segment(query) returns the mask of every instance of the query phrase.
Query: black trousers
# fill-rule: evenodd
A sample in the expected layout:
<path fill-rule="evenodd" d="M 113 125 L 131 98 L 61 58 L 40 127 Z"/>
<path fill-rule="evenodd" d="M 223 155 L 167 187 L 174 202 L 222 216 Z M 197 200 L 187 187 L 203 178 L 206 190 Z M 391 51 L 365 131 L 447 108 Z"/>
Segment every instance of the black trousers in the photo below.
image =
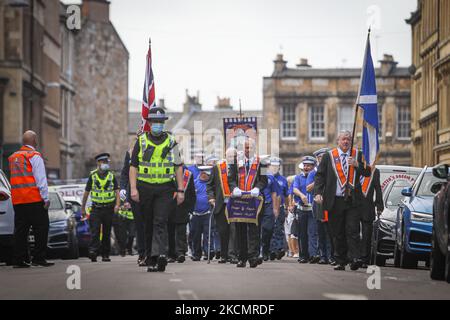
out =
<path fill-rule="evenodd" d="M 113 225 L 114 231 L 119 248 L 119 254 L 125 254 L 127 250 L 131 251 L 133 246 L 135 235 L 135 224 L 134 220 L 127 219 L 116 214 L 115 214 L 113 218 Z"/>
<path fill-rule="evenodd" d="M 237 259 L 238 257 L 238 251 L 237 236 L 236 223 L 230 223 L 229 228 L 230 234 L 229 232 L 228 253 L 228 258 L 231 259 Z"/>
<path fill-rule="evenodd" d="M 130 202 L 132 209 L 134 220 L 136 239 L 138 254 L 140 258 L 145 257 L 145 239 L 144 222 L 144 218 L 142 213 L 141 212 L 139 203 L 137 203 L 131 200 Z"/>
<path fill-rule="evenodd" d="M 251 223 L 236 223 L 236 232 L 238 247 L 238 260 L 245 261 L 254 260 L 259 257 L 260 247 L 260 242 L 261 222 L 258 227 L 258 225 Z"/>
<path fill-rule="evenodd" d="M 181 256 L 185 256 L 188 250 L 187 241 L 187 236 L 186 229 L 187 223 L 168 223 L 168 237 L 169 249 L 168 253 L 169 257 L 174 258 Z"/>
<path fill-rule="evenodd" d="M 138 183 L 138 188 L 141 212 L 144 218 L 145 244 L 146 257 L 154 259 L 159 256 L 168 256 L 168 221 L 169 213 L 175 210 L 176 201 L 174 200 L 175 186 L 173 182 L 158 185 L 154 184 Z"/>
<path fill-rule="evenodd" d="M 336 197 L 334 205 L 332 209 L 329 213 L 329 221 L 332 234 L 335 252 L 335 258 L 337 263 L 342 265 L 346 264 L 350 261 L 354 261 L 360 259 L 360 215 L 361 207 L 357 207 L 348 202 L 342 197 Z"/>
<path fill-rule="evenodd" d="M 98 207 L 93 205 L 91 214 L 89 218 L 90 229 L 91 233 L 91 242 L 89 246 L 89 250 L 90 254 L 95 255 L 101 254 L 103 257 L 107 257 L 110 255 L 111 245 L 111 231 L 113 220 L 114 210 L 114 206 Z M 102 238 L 100 242 L 100 233 L 102 233 Z"/>
<path fill-rule="evenodd" d="M 216 225 L 218 229 L 220 240 L 220 252 L 221 258 L 226 259 L 230 258 L 229 257 L 230 241 L 230 225 L 227 220 L 225 213 L 225 206 L 223 206 L 223 207 L 215 216 Z"/>
<path fill-rule="evenodd" d="M 25 261 L 29 262 L 30 258 L 29 254 L 28 239 L 30 227 L 32 227 L 35 240 L 35 245 L 32 254 L 32 259 L 35 261 L 44 260 L 46 257 L 46 252 L 48 239 L 49 221 L 48 210 L 44 209 L 44 202 L 37 202 L 35 203 L 14 205 L 15 218 L 14 245 L 14 255 L 16 263 L 19 263 Z"/>
<path fill-rule="evenodd" d="M 373 223 L 375 219 L 375 206 L 365 205 L 360 209 L 362 209 L 361 214 L 361 224 L 362 230 L 361 228 L 362 237 L 361 241 L 360 258 L 364 263 L 369 264 L 370 260 L 371 249 L 371 245 L 373 229 Z"/>

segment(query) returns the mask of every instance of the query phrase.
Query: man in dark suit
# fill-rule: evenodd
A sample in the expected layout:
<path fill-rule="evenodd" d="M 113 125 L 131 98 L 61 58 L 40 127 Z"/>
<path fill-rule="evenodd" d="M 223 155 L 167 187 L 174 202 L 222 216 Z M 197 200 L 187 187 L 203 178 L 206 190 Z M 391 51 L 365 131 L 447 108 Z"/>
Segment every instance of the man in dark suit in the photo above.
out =
<path fill-rule="evenodd" d="M 176 261 L 179 263 L 185 263 L 185 256 L 188 250 L 187 243 L 187 225 L 189 221 L 189 214 L 193 212 L 196 201 L 196 194 L 194 180 L 194 175 L 185 166 L 184 171 L 183 183 L 185 195 L 185 201 L 180 205 L 176 205 L 176 209 L 169 213 L 168 230 L 169 257 L 168 262 L 172 263 Z"/>
<path fill-rule="evenodd" d="M 345 270 L 345 267 L 350 260 L 350 270 L 356 270 L 359 268 L 360 246 L 360 213 L 362 209 L 363 198 L 360 180 L 362 175 L 366 177 L 371 176 L 371 168 L 365 164 L 362 152 L 355 150 L 350 150 L 352 138 L 352 134 L 347 131 L 339 133 L 337 141 L 338 147 L 331 150 L 324 154 L 316 175 L 314 188 L 315 200 L 318 204 L 323 204 L 323 209 L 329 211 L 329 221 L 335 246 L 335 257 L 338 264 L 334 270 Z"/>
<path fill-rule="evenodd" d="M 236 154 L 236 149 L 231 148 L 226 151 L 226 160 L 221 161 L 213 167 L 211 176 L 207 186 L 208 199 L 209 199 L 210 204 L 215 207 L 213 212 L 218 229 L 220 240 L 220 258 L 219 263 L 223 264 L 229 261 L 236 259 L 235 244 L 234 246 L 235 236 L 231 237 L 231 226 L 228 222 L 225 214 L 226 204 L 231 194 L 228 179 L 229 164 L 233 162 Z"/>
<path fill-rule="evenodd" d="M 251 223 L 237 223 L 236 228 L 239 260 L 237 267 L 242 268 L 246 267 L 247 260 L 251 268 L 256 268 L 259 263 L 258 259 L 260 250 L 260 230 L 258 225 Z M 251 169 L 257 158 L 254 151 L 250 152 L 250 149 L 255 150 L 255 142 L 247 138 L 244 143 L 244 152 L 242 158 L 239 154 L 237 159 L 230 165 L 228 178 L 230 187 L 232 191 L 232 197 L 241 197 L 244 190 L 239 188 L 240 183 L 239 168 L 245 167 L 246 176 L 250 174 Z M 267 176 L 261 174 L 261 168 L 259 165 L 253 180 L 251 188 L 247 188 L 253 197 L 258 197 L 267 184 Z"/>
<path fill-rule="evenodd" d="M 366 268 L 370 262 L 371 243 L 373 228 L 373 223 L 375 219 L 375 212 L 377 212 L 378 216 L 383 212 L 384 208 L 380 178 L 380 171 L 375 168 L 372 179 L 366 178 L 367 184 L 366 186 L 363 182 L 363 193 L 367 194 L 363 201 L 363 209 L 361 213 L 362 238 L 361 245 L 361 256 L 362 268 Z"/>

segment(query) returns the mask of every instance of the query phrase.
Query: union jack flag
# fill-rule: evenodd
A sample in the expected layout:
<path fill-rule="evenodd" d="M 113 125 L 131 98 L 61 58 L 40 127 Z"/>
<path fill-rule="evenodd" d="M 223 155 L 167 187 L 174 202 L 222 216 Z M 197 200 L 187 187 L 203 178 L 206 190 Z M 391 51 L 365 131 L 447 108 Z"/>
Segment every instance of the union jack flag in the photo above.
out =
<path fill-rule="evenodd" d="M 144 88 L 143 93 L 142 116 L 142 123 L 141 130 L 144 132 L 149 132 L 150 128 L 145 119 L 147 118 L 150 109 L 156 107 L 155 98 L 155 90 L 153 73 L 152 68 L 151 42 L 150 41 L 147 56 L 147 60 L 145 78 Z"/>

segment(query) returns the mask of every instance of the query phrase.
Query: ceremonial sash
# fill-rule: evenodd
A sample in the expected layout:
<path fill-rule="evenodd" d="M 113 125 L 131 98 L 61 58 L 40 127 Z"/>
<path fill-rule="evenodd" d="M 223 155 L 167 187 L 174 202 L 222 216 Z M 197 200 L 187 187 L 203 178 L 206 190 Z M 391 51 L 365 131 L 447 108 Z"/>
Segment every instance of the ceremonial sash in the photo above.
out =
<path fill-rule="evenodd" d="M 345 175 L 339 154 L 339 152 L 337 148 L 335 148 L 329 152 L 332 158 L 332 162 L 333 168 L 338 179 L 338 181 L 341 187 L 343 189 L 347 182 L 347 176 Z M 349 182 L 350 186 L 354 187 L 355 184 L 356 172 L 354 167 L 348 164 L 349 175 L 351 179 Z M 357 150 L 353 148 L 352 153 L 352 157 L 355 159 L 357 155 Z"/>
<path fill-rule="evenodd" d="M 373 174 L 375 170 L 372 170 L 372 172 L 371 176 L 367 177 L 361 177 L 361 183 L 362 191 L 364 196 L 367 197 L 367 195 L 369 191 L 370 186 L 372 182 Z"/>
<path fill-rule="evenodd" d="M 238 176 L 239 174 L 239 188 L 243 191 L 251 191 L 255 182 L 257 173 L 258 173 L 259 165 L 260 163 L 259 158 L 255 157 L 249 169 L 249 171 L 250 172 L 246 173 L 245 161 L 243 165 L 241 165 L 240 164 Z"/>
<path fill-rule="evenodd" d="M 185 169 L 187 170 L 184 170 L 183 181 L 183 190 L 186 191 L 190 180 L 190 178 L 192 174 L 189 170 Z"/>
<path fill-rule="evenodd" d="M 228 181 L 228 166 L 226 161 L 223 161 L 218 164 L 218 165 L 220 181 L 222 189 L 224 199 L 229 198 L 231 195 L 230 189 Z"/>

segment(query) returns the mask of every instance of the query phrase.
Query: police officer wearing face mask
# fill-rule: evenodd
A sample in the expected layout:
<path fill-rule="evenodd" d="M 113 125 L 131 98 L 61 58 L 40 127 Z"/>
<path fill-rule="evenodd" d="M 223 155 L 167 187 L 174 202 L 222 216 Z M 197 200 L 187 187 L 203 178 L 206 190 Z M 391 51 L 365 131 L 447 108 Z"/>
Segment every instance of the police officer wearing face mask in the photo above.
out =
<path fill-rule="evenodd" d="M 82 202 L 82 215 L 85 216 L 85 209 L 88 196 L 91 194 L 92 206 L 92 211 L 89 219 L 92 238 L 89 247 L 89 256 L 92 262 L 97 262 L 97 255 L 101 252 L 103 262 L 111 262 L 109 257 L 111 245 L 110 238 L 113 217 L 114 213 L 118 213 L 120 206 L 120 201 L 119 186 L 115 176 L 110 170 L 109 161 L 110 163 L 110 155 L 107 153 L 103 153 L 96 156 L 95 159 L 97 162 L 97 169 L 90 174 L 85 190 Z M 102 239 L 100 243 L 100 232 L 102 232 Z"/>
<path fill-rule="evenodd" d="M 145 262 L 148 267 L 147 272 L 164 272 L 168 261 L 168 215 L 175 210 L 175 206 L 183 203 L 185 199 L 183 177 L 183 164 L 176 141 L 170 134 L 164 131 L 164 123 L 168 119 L 163 108 L 156 107 L 150 109 L 147 121 L 150 127 L 150 132 L 140 135 L 133 149 L 130 170 L 130 191 L 132 200 L 139 203 L 144 220 L 146 257 Z"/>

